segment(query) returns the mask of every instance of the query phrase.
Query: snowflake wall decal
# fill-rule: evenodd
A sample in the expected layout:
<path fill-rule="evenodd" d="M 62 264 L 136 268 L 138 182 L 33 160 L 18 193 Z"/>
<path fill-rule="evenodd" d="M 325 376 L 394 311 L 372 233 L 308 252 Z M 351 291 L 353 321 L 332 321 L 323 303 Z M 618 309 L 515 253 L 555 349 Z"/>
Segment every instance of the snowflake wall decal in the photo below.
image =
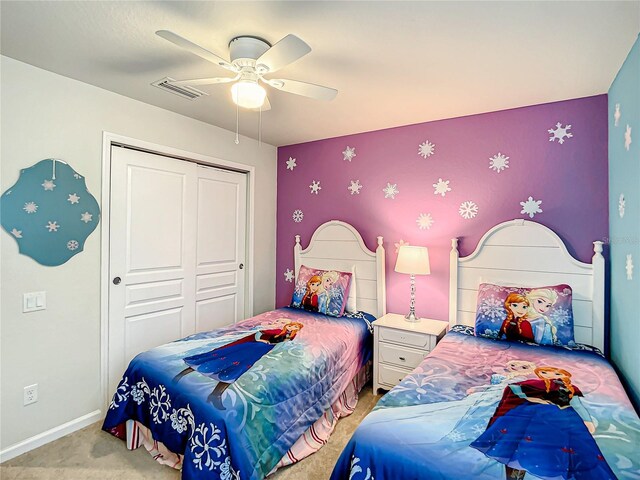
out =
<path fill-rule="evenodd" d="M 312 194 L 316 194 L 316 196 L 321 189 L 320 182 L 321 181 L 318 181 L 312 180 L 312 184 L 310 185 L 309 186 L 311 195 Z"/>
<path fill-rule="evenodd" d="M 618 126 L 621 115 L 620 108 L 620 103 L 617 103 L 615 106 L 614 119 L 614 126 Z"/>
<path fill-rule="evenodd" d="M 294 279 L 294 271 L 291 269 L 287 268 L 285 272 L 284 273 L 285 281 L 288 282 L 292 283 Z"/>
<path fill-rule="evenodd" d="M 386 187 L 383 189 L 384 195 L 385 193 L 385 198 L 388 198 L 395 199 L 395 196 L 400 192 L 397 188 L 397 184 L 391 184 L 388 182 Z"/>
<path fill-rule="evenodd" d="M 533 218 L 535 214 L 544 212 L 540 207 L 542 200 L 534 200 L 532 196 L 529 196 L 527 200 L 519 203 L 523 207 L 520 213 L 523 214 L 528 214 L 530 218 Z"/>
<path fill-rule="evenodd" d="M 418 150 L 419 155 L 426 159 L 428 157 L 434 154 L 435 152 L 435 144 L 430 143 L 427 139 L 426 141 L 420 144 Z"/>
<path fill-rule="evenodd" d="M 41 186 L 43 187 L 45 191 L 53 191 L 56 186 L 52 180 L 44 180 Z"/>
<path fill-rule="evenodd" d="M 626 257 L 626 267 L 625 265 L 627 280 L 633 280 L 633 272 L 634 266 L 633 261 L 632 254 L 627 254 Z"/>
<path fill-rule="evenodd" d="M 343 156 L 343 160 L 348 160 L 350 163 L 355 156 L 356 158 L 355 147 L 351 147 L 347 146 L 345 150 L 342 152 Z"/>
<path fill-rule="evenodd" d="M 303 221 L 304 215 L 302 211 L 303 210 L 297 209 L 293 212 L 292 217 L 294 221 L 294 222 L 299 223 Z"/>
<path fill-rule="evenodd" d="M 67 248 L 72 251 L 78 249 L 79 245 L 79 243 L 75 240 L 69 240 L 71 241 L 67 242 Z"/>
<path fill-rule="evenodd" d="M 45 226 L 45 228 L 47 228 L 49 232 L 57 232 L 60 225 L 56 223 L 58 222 L 56 221 L 48 221 L 48 225 Z"/>
<path fill-rule="evenodd" d="M 630 149 L 630 145 L 632 142 L 631 136 L 631 132 L 632 128 L 627 123 L 626 128 L 626 130 L 624 135 L 625 141 L 625 148 L 628 152 Z"/>
<path fill-rule="evenodd" d="M 620 218 L 623 218 L 625 213 L 626 201 L 623 193 L 621 193 L 619 197 L 618 207 L 619 213 Z"/>
<path fill-rule="evenodd" d="M 572 138 L 573 134 L 569 132 L 571 125 L 567 125 L 563 128 L 561 122 L 558 122 L 555 129 L 548 129 L 548 133 L 552 134 L 548 140 L 552 142 L 557 139 L 559 144 L 563 144 L 565 141 L 565 139 Z"/>
<path fill-rule="evenodd" d="M 349 186 L 347 187 L 351 194 L 351 195 L 358 194 L 359 194 L 361 189 L 362 189 L 363 185 L 360 184 L 359 180 L 351 180 Z"/>
<path fill-rule="evenodd" d="M 296 158 L 290 157 L 289 158 L 286 163 L 287 167 L 286 165 L 287 170 L 289 170 L 293 171 L 296 166 L 297 166 L 296 162 Z"/>
<path fill-rule="evenodd" d="M 440 194 L 443 197 L 445 197 L 446 193 L 451 191 L 451 188 L 449 186 L 450 181 L 446 179 L 446 181 L 441 178 L 439 178 L 437 183 L 431 185 L 434 187 L 434 194 L 436 195 Z"/>
<path fill-rule="evenodd" d="M 80 197 L 75 193 L 71 194 L 69 194 L 68 197 L 67 201 L 71 203 L 72 204 L 78 204 L 80 199 Z"/>
<path fill-rule="evenodd" d="M 24 204 L 23 210 L 29 214 L 36 213 L 38 206 L 35 202 L 28 202 Z"/>
<path fill-rule="evenodd" d="M 91 221 L 92 221 L 93 214 L 92 214 L 88 212 L 85 212 L 81 214 L 81 222 L 82 220 L 85 224 Z"/>
<path fill-rule="evenodd" d="M 13 228 L 10 233 L 16 238 L 23 238 L 22 235 L 22 230 L 18 230 L 15 228 Z"/>
<path fill-rule="evenodd" d="M 398 243 L 397 241 L 394 245 L 395 247 L 395 253 L 399 253 L 399 251 L 400 247 L 406 245 L 410 245 L 409 242 L 405 242 L 404 240 L 400 239 Z"/>
<path fill-rule="evenodd" d="M 421 213 L 417 219 L 416 222 L 420 230 L 430 229 L 434 222 L 434 221 L 430 213 L 425 214 Z"/>
<path fill-rule="evenodd" d="M 469 219 L 473 218 L 477 215 L 478 211 L 478 206 L 475 202 L 471 201 L 465 201 L 460 205 L 459 210 L 459 214 L 465 219 Z"/>
<path fill-rule="evenodd" d="M 493 170 L 498 173 L 499 173 L 509 167 L 509 157 L 502 154 L 499 152 L 488 160 L 490 160 L 489 168 Z"/>

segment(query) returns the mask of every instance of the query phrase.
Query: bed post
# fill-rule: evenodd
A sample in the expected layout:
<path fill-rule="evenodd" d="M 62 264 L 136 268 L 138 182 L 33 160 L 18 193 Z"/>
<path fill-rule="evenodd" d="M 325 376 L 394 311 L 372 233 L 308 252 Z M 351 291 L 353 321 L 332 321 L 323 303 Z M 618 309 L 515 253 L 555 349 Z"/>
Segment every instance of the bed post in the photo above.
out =
<path fill-rule="evenodd" d="M 377 316 L 379 318 L 386 314 L 386 309 L 385 264 L 385 250 L 383 246 L 383 237 L 378 235 L 377 240 L 376 258 L 377 270 L 377 305 L 378 309 Z"/>
<path fill-rule="evenodd" d="M 294 283 L 298 284 L 297 283 L 298 278 L 298 274 L 300 267 L 300 255 L 302 248 L 300 242 L 300 235 L 295 235 L 294 258 L 294 271 L 295 279 Z"/>
<path fill-rule="evenodd" d="M 450 328 L 457 324 L 457 306 L 458 284 L 458 262 L 459 258 L 458 245 L 458 238 L 453 238 L 451 241 L 452 248 L 450 254 L 450 274 L 449 309 L 449 328 Z"/>
<path fill-rule="evenodd" d="M 593 310 L 592 315 L 593 324 L 592 329 L 592 339 L 593 345 L 600 349 L 605 354 L 605 261 L 602 254 L 603 248 L 603 242 L 599 241 L 593 242 L 594 248 L 594 254 L 592 258 L 593 274 L 592 278 L 593 284 L 593 289 L 592 306 Z"/>

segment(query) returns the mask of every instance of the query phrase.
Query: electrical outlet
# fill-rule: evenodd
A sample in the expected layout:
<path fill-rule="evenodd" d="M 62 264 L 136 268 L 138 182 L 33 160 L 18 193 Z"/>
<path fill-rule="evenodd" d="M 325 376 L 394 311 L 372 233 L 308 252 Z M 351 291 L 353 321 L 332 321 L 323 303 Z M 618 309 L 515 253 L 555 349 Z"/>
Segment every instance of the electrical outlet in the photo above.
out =
<path fill-rule="evenodd" d="M 38 398 L 38 384 L 34 384 L 29 386 L 24 387 L 24 406 L 37 402 Z"/>

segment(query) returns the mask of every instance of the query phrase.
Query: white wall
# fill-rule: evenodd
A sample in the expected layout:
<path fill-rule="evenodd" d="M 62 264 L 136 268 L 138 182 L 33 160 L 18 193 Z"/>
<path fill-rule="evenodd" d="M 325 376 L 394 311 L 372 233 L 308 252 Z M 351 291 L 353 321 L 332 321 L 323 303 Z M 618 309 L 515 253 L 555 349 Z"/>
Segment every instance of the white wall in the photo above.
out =
<path fill-rule="evenodd" d="M 28 167 L 40 160 L 53 157 L 63 159 L 86 178 L 88 189 L 101 202 L 102 134 L 106 131 L 188 151 L 255 166 L 255 253 L 254 310 L 256 314 L 273 308 L 275 273 L 276 148 L 244 137 L 235 146 L 234 133 L 58 75 L 6 57 L 1 57 L 1 192 L 14 184 L 21 168 Z M 18 253 L 16 242 L 4 231 L 0 232 L 1 266 L 0 272 L 1 398 L 0 421 L 0 452 L 22 441 L 103 407 L 100 389 L 100 225 L 87 240 L 84 251 L 60 267 L 45 267 Z M 42 290 L 47 291 L 47 310 L 22 314 L 22 293 Z M 39 401 L 29 406 L 23 407 L 23 386 L 39 383 Z"/>

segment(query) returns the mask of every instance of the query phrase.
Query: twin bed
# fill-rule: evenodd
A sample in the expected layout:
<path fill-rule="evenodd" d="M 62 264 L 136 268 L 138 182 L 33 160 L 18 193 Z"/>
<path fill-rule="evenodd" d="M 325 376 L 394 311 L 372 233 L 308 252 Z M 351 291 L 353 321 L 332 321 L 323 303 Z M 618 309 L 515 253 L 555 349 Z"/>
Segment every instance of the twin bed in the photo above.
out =
<path fill-rule="evenodd" d="M 486 233 L 473 254 L 460 260 L 455 239 L 451 255 L 450 331 L 415 370 L 385 396 L 356 430 L 333 470 L 331 479 L 365 480 L 439 478 L 640 478 L 640 422 L 613 369 L 592 345 L 604 349 L 604 262 L 601 244 L 597 241 L 592 265 L 573 260 L 560 239 L 550 230 L 534 222 L 516 220 L 499 225 Z M 385 313 L 384 252 L 380 236 L 376 253 L 368 250 L 357 231 L 345 223 L 333 221 L 320 226 L 304 251 L 297 236 L 294 251 L 296 272 L 300 265 L 355 272 L 356 299 L 359 312 L 336 318 L 289 308 L 274 310 L 222 330 L 200 333 L 141 354 L 130 363 L 111 405 L 103 428 L 126 439 L 132 448 L 142 443 L 159 459 L 182 468 L 183 478 L 258 479 L 317 450 L 328 439 L 338 417 L 352 412 L 358 392 L 366 380 L 371 352 L 370 322 Z M 576 345 L 569 348 L 503 341 L 473 336 L 478 285 L 489 280 L 527 285 L 570 284 L 573 288 Z M 190 360 L 208 352 L 232 353 L 227 366 L 233 379 L 222 391 L 203 369 L 190 373 Z M 262 335 L 287 337 L 260 355 L 233 357 L 233 346 L 258 341 Z"/>

